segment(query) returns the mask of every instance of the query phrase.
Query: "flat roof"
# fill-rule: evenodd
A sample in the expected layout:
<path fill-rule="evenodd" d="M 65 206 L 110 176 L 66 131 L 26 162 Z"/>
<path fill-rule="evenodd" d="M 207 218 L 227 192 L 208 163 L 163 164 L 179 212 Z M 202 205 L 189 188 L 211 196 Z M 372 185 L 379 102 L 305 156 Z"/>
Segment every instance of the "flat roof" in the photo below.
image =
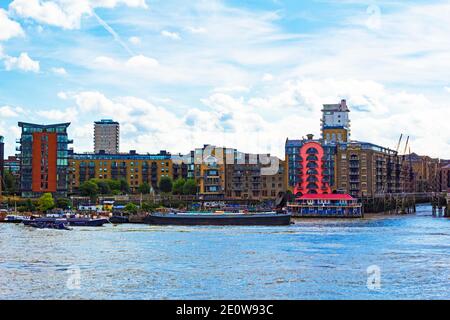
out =
<path fill-rule="evenodd" d="M 18 126 L 20 127 L 27 126 L 41 128 L 62 127 L 61 126 L 67 127 L 71 124 L 70 122 L 66 123 L 50 124 L 46 125 L 38 124 L 23 122 L 18 122 Z"/>
<path fill-rule="evenodd" d="M 297 198 L 299 200 L 357 200 L 348 194 L 307 194 Z"/>

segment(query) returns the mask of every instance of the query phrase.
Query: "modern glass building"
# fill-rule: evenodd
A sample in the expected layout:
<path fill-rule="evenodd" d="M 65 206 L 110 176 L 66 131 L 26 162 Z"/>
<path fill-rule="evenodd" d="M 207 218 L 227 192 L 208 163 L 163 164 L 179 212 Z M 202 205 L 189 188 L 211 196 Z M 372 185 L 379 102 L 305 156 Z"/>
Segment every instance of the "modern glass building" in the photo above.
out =
<path fill-rule="evenodd" d="M 67 129 L 70 123 L 43 125 L 19 122 L 18 125 L 22 130 L 21 137 L 19 141 L 20 145 L 17 149 L 20 153 L 20 190 L 23 197 L 38 197 L 43 193 L 48 192 L 63 196 L 67 195 L 68 181 L 68 147 L 73 141 L 68 139 Z"/>

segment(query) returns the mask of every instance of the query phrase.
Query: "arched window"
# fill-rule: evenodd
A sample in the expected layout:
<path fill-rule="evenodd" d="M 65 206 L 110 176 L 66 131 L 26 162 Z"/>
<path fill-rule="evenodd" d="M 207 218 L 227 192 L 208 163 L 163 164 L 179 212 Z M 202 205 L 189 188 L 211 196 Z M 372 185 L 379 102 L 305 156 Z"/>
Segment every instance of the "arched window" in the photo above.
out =
<path fill-rule="evenodd" d="M 315 190 L 310 190 L 309 189 L 308 194 L 317 194 L 317 191 Z"/>
<path fill-rule="evenodd" d="M 315 176 L 310 176 L 307 178 L 307 182 L 314 182 L 312 183 L 318 182 L 318 178 Z"/>
<path fill-rule="evenodd" d="M 308 169 L 307 172 L 308 175 L 317 175 L 318 173 L 319 172 L 315 169 Z"/>
<path fill-rule="evenodd" d="M 308 149 L 306 153 L 309 154 L 318 154 L 318 152 L 316 148 L 311 147 L 311 148 Z"/>
<path fill-rule="evenodd" d="M 310 162 L 307 164 L 307 168 L 311 169 L 315 169 L 319 167 L 318 166 L 315 162 Z"/>
<path fill-rule="evenodd" d="M 315 155 L 311 155 L 313 154 L 309 155 L 307 158 L 307 161 L 318 161 L 318 157 Z"/>
<path fill-rule="evenodd" d="M 310 183 L 307 185 L 307 189 L 318 189 L 318 185 L 315 183 Z"/>

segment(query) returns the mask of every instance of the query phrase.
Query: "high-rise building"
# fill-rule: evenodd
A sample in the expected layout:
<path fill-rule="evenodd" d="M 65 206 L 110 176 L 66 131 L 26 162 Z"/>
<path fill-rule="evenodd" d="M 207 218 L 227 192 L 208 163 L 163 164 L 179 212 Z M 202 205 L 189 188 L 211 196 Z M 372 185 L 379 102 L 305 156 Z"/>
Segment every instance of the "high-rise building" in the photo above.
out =
<path fill-rule="evenodd" d="M 119 127 L 120 127 L 119 123 L 114 121 L 110 119 L 102 119 L 104 120 L 94 122 L 94 153 L 99 153 L 103 151 L 107 154 L 115 154 L 119 152 L 119 142 L 120 136 Z"/>
<path fill-rule="evenodd" d="M 39 196 L 43 193 L 49 192 L 58 195 L 66 195 L 68 185 L 67 181 L 68 171 L 68 144 L 74 143 L 68 139 L 67 129 L 70 123 L 66 123 L 47 125 L 43 125 L 19 122 L 18 125 L 22 130 L 19 142 L 21 146 L 16 149 L 20 152 L 20 190 L 23 197 L 35 197 Z"/>
<path fill-rule="evenodd" d="M 335 191 L 335 164 L 336 144 L 331 143 L 320 140 L 314 140 L 312 135 L 308 135 L 308 139 L 296 140 L 286 140 L 285 148 L 286 160 L 286 171 L 287 189 L 294 193 L 309 194 L 316 194 L 330 193 Z"/>
<path fill-rule="evenodd" d="M 322 137 L 325 141 L 334 142 L 346 142 L 350 141 L 350 126 L 349 113 L 350 111 L 346 104 L 346 100 L 341 100 L 341 103 L 337 104 L 324 104 L 322 111 L 321 127 L 322 131 Z"/>

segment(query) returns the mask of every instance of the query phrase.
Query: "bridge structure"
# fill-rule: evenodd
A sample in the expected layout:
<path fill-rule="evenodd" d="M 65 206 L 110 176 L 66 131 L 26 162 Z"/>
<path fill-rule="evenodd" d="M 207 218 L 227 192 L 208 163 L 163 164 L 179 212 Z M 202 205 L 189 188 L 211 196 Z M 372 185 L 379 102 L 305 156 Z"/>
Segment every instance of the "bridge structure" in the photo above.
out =
<path fill-rule="evenodd" d="M 424 192 L 420 193 L 402 193 L 376 194 L 371 197 L 362 197 L 361 199 L 365 213 L 373 213 L 384 212 L 394 214 L 406 214 L 416 212 L 416 205 L 422 203 L 431 203 L 433 215 L 438 216 L 450 217 L 450 195 L 444 192 Z"/>

